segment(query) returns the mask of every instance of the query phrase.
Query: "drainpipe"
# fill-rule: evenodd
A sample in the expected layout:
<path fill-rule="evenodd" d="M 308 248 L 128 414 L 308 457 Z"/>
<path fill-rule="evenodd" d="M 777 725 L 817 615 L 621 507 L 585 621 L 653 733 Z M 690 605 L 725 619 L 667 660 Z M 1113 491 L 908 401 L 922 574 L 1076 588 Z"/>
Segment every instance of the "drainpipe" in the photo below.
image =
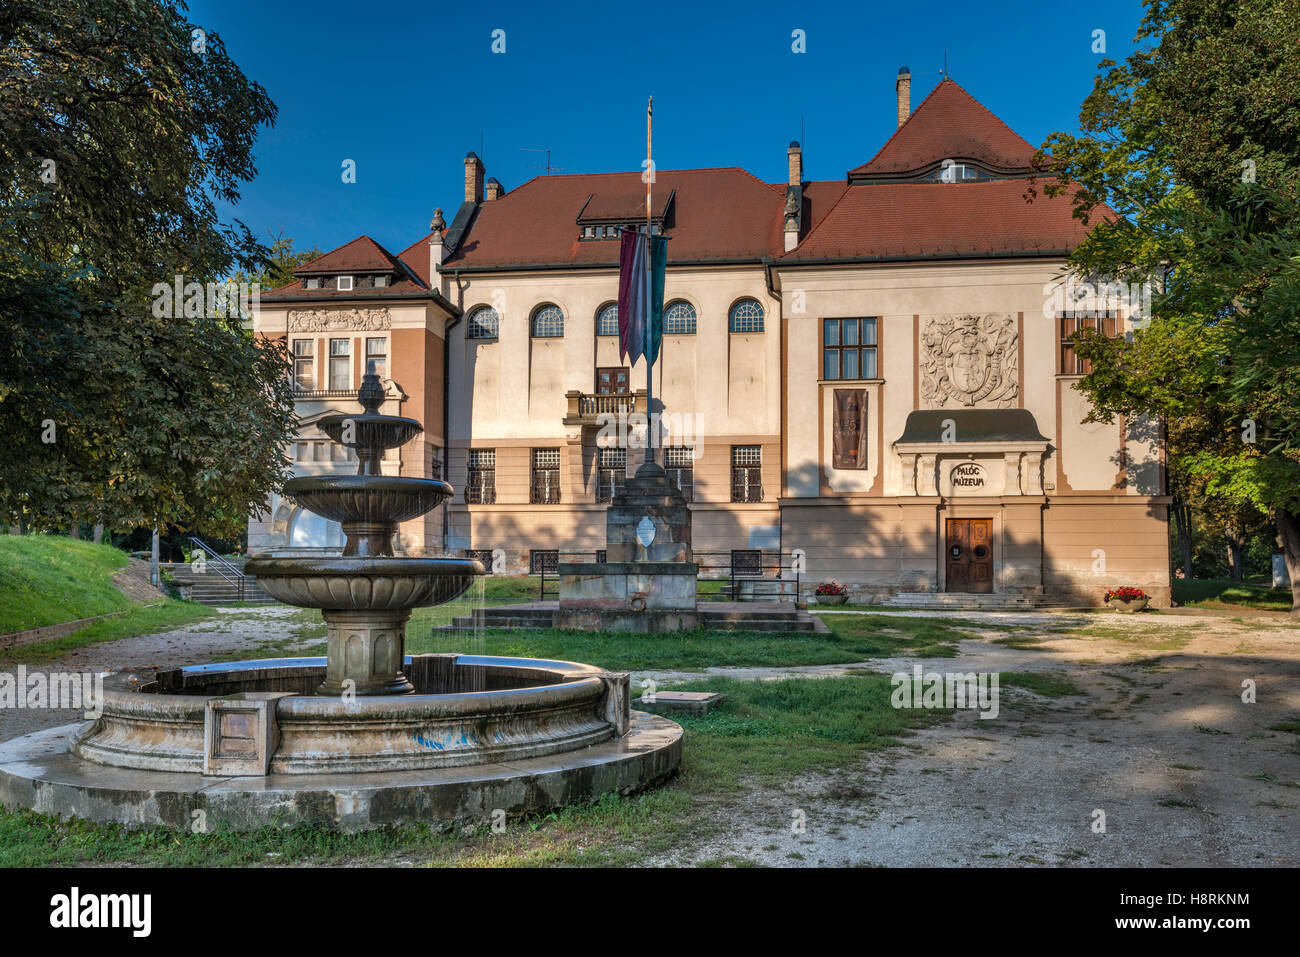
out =
<path fill-rule="evenodd" d="M 445 474 L 448 470 L 450 458 L 450 390 L 449 386 L 450 368 L 450 331 L 463 320 L 463 315 L 444 325 L 444 355 L 442 388 L 443 396 L 443 417 L 442 432 L 444 445 L 442 467 Z M 448 551 L 451 500 L 444 501 L 442 526 L 444 552 Z M 460 270 L 454 270 L 453 277 L 457 292 L 457 306 L 463 308 L 463 288 L 460 281 Z M 447 480 L 444 473 L 443 482 Z"/>

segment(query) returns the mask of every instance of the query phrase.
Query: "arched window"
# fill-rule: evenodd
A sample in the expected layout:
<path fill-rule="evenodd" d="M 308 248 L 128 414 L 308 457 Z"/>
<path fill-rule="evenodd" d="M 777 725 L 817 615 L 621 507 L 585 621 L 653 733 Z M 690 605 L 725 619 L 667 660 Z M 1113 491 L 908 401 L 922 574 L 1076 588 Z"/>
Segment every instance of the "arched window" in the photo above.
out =
<path fill-rule="evenodd" d="M 618 308 L 617 303 L 608 303 L 598 311 L 596 323 L 596 335 L 601 336 L 615 336 L 619 335 L 618 320 Z"/>
<path fill-rule="evenodd" d="M 564 336 L 564 314 L 560 308 L 552 304 L 547 304 L 538 308 L 533 314 L 531 324 L 531 333 L 534 338 L 558 338 Z"/>
<path fill-rule="evenodd" d="M 697 316 L 694 307 L 689 303 L 683 300 L 678 300 L 671 303 L 665 308 L 664 317 L 664 335 L 674 335 L 695 334 Z"/>
<path fill-rule="evenodd" d="M 729 324 L 730 332 L 736 333 L 763 332 L 765 315 L 763 308 L 760 303 L 753 299 L 742 299 L 732 306 L 729 316 Z"/>
<path fill-rule="evenodd" d="M 474 339 L 493 339 L 498 338 L 499 330 L 499 316 L 493 307 L 484 305 L 473 309 L 469 315 L 467 327 L 467 338 Z"/>

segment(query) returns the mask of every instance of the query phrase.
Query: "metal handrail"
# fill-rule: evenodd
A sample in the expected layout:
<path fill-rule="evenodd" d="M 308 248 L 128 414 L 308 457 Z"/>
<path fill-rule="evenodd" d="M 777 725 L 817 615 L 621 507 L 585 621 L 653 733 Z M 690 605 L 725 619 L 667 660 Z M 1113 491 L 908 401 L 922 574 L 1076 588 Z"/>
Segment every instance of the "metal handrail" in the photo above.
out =
<path fill-rule="evenodd" d="M 215 552 L 215 550 L 205 542 L 195 536 L 187 536 L 187 541 L 204 551 L 204 564 L 211 562 L 216 569 L 219 576 L 229 583 L 238 588 L 240 602 L 244 599 L 246 576 L 241 570 Z"/>

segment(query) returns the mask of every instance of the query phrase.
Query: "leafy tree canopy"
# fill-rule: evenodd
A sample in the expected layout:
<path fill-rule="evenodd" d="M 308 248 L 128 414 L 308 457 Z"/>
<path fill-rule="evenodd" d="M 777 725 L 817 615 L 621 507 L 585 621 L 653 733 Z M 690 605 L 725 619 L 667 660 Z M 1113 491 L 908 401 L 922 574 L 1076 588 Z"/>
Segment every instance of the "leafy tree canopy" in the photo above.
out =
<path fill-rule="evenodd" d="M 210 283 L 239 269 L 260 270 L 269 254 L 242 223 L 221 223 L 216 204 L 238 202 L 240 184 L 254 177 L 252 147 L 260 127 L 273 124 L 276 109 L 262 87 L 244 77 L 217 35 L 187 21 L 185 5 L 169 0 L 9 0 L 0 10 L 0 404 L 0 428 L 9 444 L 0 460 L 0 519 L 43 528 L 103 520 L 119 528 L 135 524 L 193 524 L 200 519 L 215 533 L 235 531 L 289 471 L 282 449 L 294 432 L 294 419 L 282 348 L 255 338 L 204 298 L 199 316 L 156 314 L 153 290 L 158 283 Z"/>

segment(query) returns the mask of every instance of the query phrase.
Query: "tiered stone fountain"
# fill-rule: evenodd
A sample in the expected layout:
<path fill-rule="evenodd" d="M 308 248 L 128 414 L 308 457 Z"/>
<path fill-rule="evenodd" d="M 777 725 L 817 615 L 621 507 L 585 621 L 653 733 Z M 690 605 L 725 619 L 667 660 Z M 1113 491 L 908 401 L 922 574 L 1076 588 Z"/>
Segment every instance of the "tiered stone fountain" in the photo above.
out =
<path fill-rule="evenodd" d="M 674 772 L 681 758 L 681 728 L 662 717 L 629 711 L 629 676 L 574 662 L 458 654 L 405 655 L 405 631 L 413 606 L 442 604 L 462 595 L 484 569 L 471 559 L 396 557 L 392 542 L 399 522 L 426 514 L 453 493 L 444 481 L 381 475 L 382 452 L 406 443 L 422 429 L 416 420 L 377 413 L 384 396 L 376 376 L 367 376 L 359 393 L 363 414 L 326 417 L 319 425 L 331 438 L 355 450 L 360 463 L 357 475 L 295 478 L 286 484 L 285 496 L 342 525 L 347 542 L 341 558 L 254 556 L 245 568 L 270 593 L 287 604 L 322 609 L 328 632 L 327 656 L 198 665 L 150 674 L 123 671 L 109 676 L 94 719 L 0 743 L 0 802 L 64 816 L 132 824 L 241 829 L 308 822 L 356 830 L 411 820 L 483 820 L 498 811 L 515 814 L 646 786 Z"/>

